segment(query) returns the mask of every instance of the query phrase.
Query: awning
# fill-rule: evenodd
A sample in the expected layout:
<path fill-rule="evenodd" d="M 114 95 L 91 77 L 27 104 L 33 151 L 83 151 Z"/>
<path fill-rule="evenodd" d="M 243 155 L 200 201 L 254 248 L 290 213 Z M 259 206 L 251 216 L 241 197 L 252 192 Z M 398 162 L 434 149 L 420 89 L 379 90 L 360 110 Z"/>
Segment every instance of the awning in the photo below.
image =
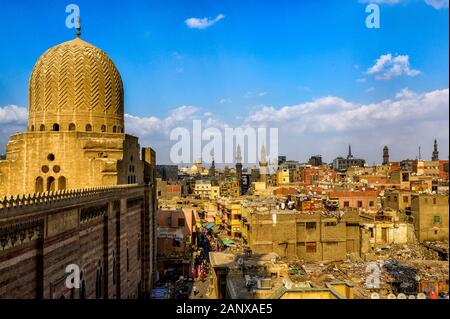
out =
<path fill-rule="evenodd" d="M 222 239 L 222 243 L 226 246 L 234 245 L 236 243 L 232 240 L 226 239 Z"/>
<path fill-rule="evenodd" d="M 203 226 L 207 229 L 210 229 L 214 227 L 216 225 L 213 223 L 209 223 Z"/>

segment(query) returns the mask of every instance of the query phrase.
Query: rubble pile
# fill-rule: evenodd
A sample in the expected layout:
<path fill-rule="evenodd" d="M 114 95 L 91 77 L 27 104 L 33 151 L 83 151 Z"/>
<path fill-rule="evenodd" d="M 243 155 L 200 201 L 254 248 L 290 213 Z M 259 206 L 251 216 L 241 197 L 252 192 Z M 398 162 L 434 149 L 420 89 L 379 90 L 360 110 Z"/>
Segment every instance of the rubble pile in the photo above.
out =
<path fill-rule="evenodd" d="M 379 247 L 374 249 L 373 255 L 374 255 L 376 260 L 385 260 L 389 259 L 404 260 L 438 260 L 440 259 L 438 251 L 424 245 L 414 244 L 406 244 L 402 245 L 396 244 L 391 245 L 381 248 Z"/>

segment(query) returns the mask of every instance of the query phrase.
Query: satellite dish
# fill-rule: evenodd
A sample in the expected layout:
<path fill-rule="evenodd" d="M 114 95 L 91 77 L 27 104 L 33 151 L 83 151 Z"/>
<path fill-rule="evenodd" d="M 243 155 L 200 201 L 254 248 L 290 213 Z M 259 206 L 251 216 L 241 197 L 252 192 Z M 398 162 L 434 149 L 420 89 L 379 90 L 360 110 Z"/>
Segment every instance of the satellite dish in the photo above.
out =
<path fill-rule="evenodd" d="M 377 293 L 375 292 L 371 294 L 371 299 L 380 299 L 380 295 Z"/>

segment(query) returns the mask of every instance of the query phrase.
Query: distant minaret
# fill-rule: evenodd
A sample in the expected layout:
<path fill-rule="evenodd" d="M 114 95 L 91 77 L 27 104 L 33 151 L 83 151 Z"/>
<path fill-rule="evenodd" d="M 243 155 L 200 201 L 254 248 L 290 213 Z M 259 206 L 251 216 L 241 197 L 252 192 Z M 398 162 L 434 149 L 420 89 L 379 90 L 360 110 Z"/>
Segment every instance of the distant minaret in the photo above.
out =
<path fill-rule="evenodd" d="M 383 162 L 382 164 L 384 165 L 388 165 L 389 163 L 389 149 L 386 145 L 383 149 Z"/>
<path fill-rule="evenodd" d="M 266 183 L 267 183 L 267 165 L 268 167 L 266 152 L 265 146 L 263 143 L 261 150 L 261 160 L 259 164 L 260 164 L 260 181 Z"/>
<path fill-rule="evenodd" d="M 347 159 L 349 159 L 353 158 L 353 156 L 351 150 L 351 145 L 349 144 L 348 154 Z"/>
<path fill-rule="evenodd" d="M 209 170 L 209 175 L 210 177 L 214 177 L 215 175 L 215 162 L 214 157 L 213 157 L 211 166 Z"/>
<path fill-rule="evenodd" d="M 236 171 L 237 179 L 239 187 L 239 194 L 242 195 L 242 167 L 243 169 L 242 161 L 241 148 L 239 144 L 237 147 L 236 166 L 235 165 Z"/>
<path fill-rule="evenodd" d="M 422 160 L 421 155 L 421 146 L 419 146 L 419 151 L 418 160 L 421 161 Z"/>
<path fill-rule="evenodd" d="M 434 143 L 434 149 L 432 155 L 432 161 L 439 161 L 439 153 L 438 148 L 437 141 L 435 138 Z"/>

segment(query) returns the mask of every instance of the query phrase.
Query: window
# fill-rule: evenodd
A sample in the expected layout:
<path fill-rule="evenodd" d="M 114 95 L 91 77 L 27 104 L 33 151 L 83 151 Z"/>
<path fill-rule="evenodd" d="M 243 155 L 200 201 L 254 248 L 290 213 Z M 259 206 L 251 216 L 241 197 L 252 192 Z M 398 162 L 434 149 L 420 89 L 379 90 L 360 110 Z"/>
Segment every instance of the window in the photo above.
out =
<path fill-rule="evenodd" d="M 31 125 L 30 131 L 34 131 L 35 127 L 34 129 L 34 125 Z"/>
<path fill-rule="evenodd" d="M 305 242 L 298 242 L 297 245 L 301 247 L 304 247 L 305 246 Z"/>
<path fill-rule="evenodd" d="M 349 207 L 350 205 L 349 206 L 349 201 L 344 201 L 344 207 Z"/>
<path fill-rule="evenodd" d="M 316 229 L 316 222 L 307 222 L 306 225 L 306 229 L 308 230 L 312 230 Z"/>
<path fill-rule="evenodd" d="M 184 227 L 185 225 L 185 219 L 179 218 L 178 221 L 178 226 L 180 227 Z"/>
<path fill-rule="evenodd" d="M 335 222 L 325 222 L 325 226 L 335 226 L 338 224 Z"/>
<path fill-rule="evenodd" d="M 38 193 L 42 193 L 43 191 L 43 181 L 44 181 L 42 177 L 38 177 L 36 178 L 35 187 L 35 192 Z"/>
<path fill-rule="evenodd" d="M 55 124 L 57 123 L 53 124 L 52 129 L 54 131 L 59 131 L 60 129 L 60 128 L 59 124 Z"/>
<path fill-rule="evenodd" d="M 46 125 L 42 124 L 40 126 L 40 131 L 45 131 L 45 126 Z"/>
<path fill-rule="evenodd" d="M 61 190 L 65 190 L 66 188 L 66 178 L 63 176 L 62 176 L 58 178 L 58 189 Z"/>
<path fill-rule="evenodd" d="M 54 161 L 55 159 L 55 155 L 53 154 L 48 154 L 47 159 L 49 161 Z"/>
<path fill-rule="evenodd" d="M 50 176 L 50 177 L 47 178 L 47 192 L 54 191 L 55 191 L 55 178 Z"/>
<path fill-rule="evenodd" d="M 117 127 L 115 126 L 113 126 L 113 133 L 116 133 L 117 131 Z"/>
<path fill-rule="evenodd" d="M 307 242 L 305 246 L 306 246 L 306 252 L 309 253 L 316 253 L 317 249 L 316 244 L 316 242 Z"/>
<path fill-rule="evenodd" d="M 69 126 L 69 131 L 75 131 L 76 129 L 76 127 L 74 123 L 70 123 Z"/>
<path fill-rule="evenodd" d="M 362 201 L 357 201 L 357 207 L 360 208 L 364 205 L 363 204 Z"/>
<path fill-rule="evenodd" d="M 88 124 L 86 126 L 86 132 L 91 132 L 92 130 L 92 125 Z"/>
<path fill-rule="evenodd" d="M 101 132 L 106 132 L 106 127 L 107 126 L 103 125 L 101 127 Z"/>
<path fill-rule="evenodd" d="M 374 207 L 374 201 L 370 201 L 369 204 L 370 207 Z"/>
<path fill-rule="evenodd" d="M 436 198 L 433 198 L 433 205 L 436 205 L 437 201 Z"/>
<path fill-rule="evenodd" d="M 408 196 L 403 196 L 403 203 L 408 203 L 409 201 Z"/>
<path fill-rule="evenodd" d="M 440 224 L 441 222 L 441 217 L 439 216 L 434 216 L 434 218 L 433 219 L 435 224 Z"/>

